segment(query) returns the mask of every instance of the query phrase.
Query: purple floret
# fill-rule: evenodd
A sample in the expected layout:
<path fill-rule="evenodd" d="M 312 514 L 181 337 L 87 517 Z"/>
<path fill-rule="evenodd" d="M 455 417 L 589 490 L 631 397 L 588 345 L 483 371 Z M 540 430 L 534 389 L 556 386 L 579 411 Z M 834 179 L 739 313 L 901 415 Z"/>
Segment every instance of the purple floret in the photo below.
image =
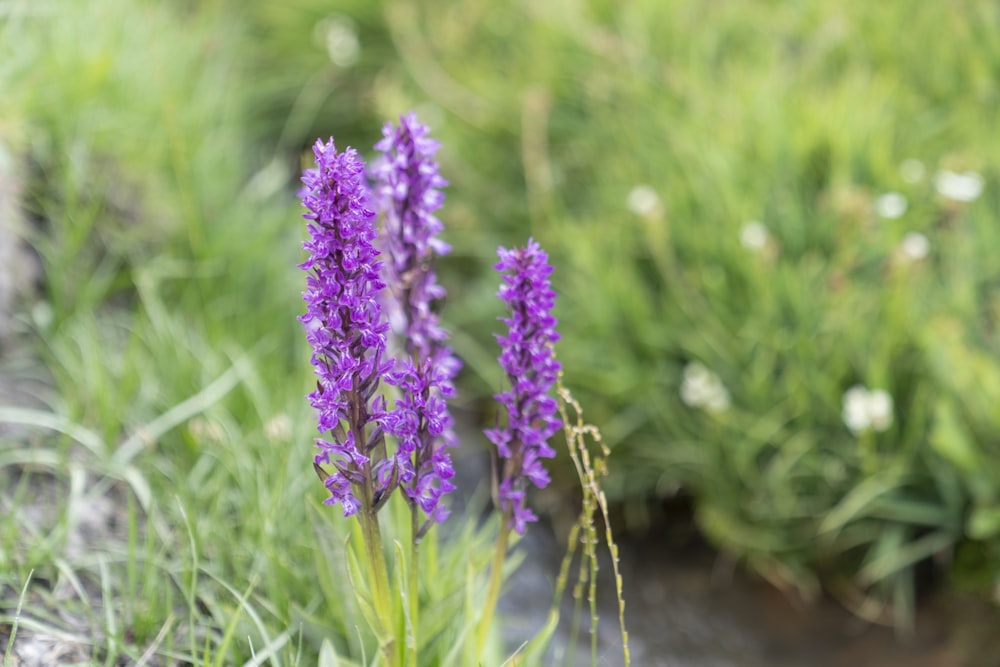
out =
<path fill-rule="evenodd" d="M 388 418 L 383 401 L 375 396 L 380 381 L 393 365 L 385 356 L 386 335 L 389 326 L 382 316 L 378 294 L 385 286 L 380 276 L 379 252 L 373 245 L 376 235 L 374 223 L 375 213 L 369 209 L 364 164 L 351 147 L 338 154 L 332 139 L 328 142 L 317 141 L 314 147 L 316 168 L 305 170 L 299 195 L 308 212 L 304 214 L 310 237 L 303 246 L 310 256 L 300 267 L 307 271 L 306 313 L 300 317 L 313 352 L 311 359 L 317 379 L 316 390 L 309 394 L 310 403 L 317 412 L 318 431 L 332 434 L 333 440 L 317 439 L 316 464 L 332 464 L 335 470 L 324 482 L 331 495 L 324 503 L 342 505 L 346 517 L 358 511 L 361 505 L 351 485 L 359 485 L 373 472 L 369 455 L 381 436 L 380 422 Z M 366 435 L 366 424 L 377 423 L 371 434 Z"/>
<path fill-rule="evenodd" d="M 385 380 L 399 388 L 402 394 L 385 426 L 386 431 L 396 437 L 398 446 L 394 459 L 395 473 L 410 501 L 437 522 L 445 519 L 447 511 L 439 499 L 455 488 L 449 480 L 454 474 L 448 448 L 458 444 L 446 400 L 454 396 L 453 379 L 462 365 L 447 345 L 448 334 L 441 326 L 433 305 L 445 297 L 445 291 L 438 283 L 432 267 L 434 256 L 450 253 L 450 247 L 436 237 L 444 226 L 433 213 L 442 206 L 444 197 L 440 189 L 448 184 L 440 175 L 434 155 L 440 145 L 428 137 L 428 130 L 412 112 L 400 118 L 398 127 L 387 122 L 383 130 L 384 138 L 374 147 L 382 153 L 371 169 L 379 209 L 384 215 L 384 231 L 380 242 L 387 255 L 383 270 L 392 298 L 384 301 L 394 333 L 401 339 L 409 359 L 398 364 Z"/>
<path fill-rule="evenodd" d="M 527 522 L 537 521 L 537 517 L 525 506 L 527 482 L 539 488 L 546 487 L 550 479 L 540 459 L 556 456 L 547 441 L 561 426 L 556 399 L 548 395 L 562 368 L 554 355 L 553 344 L 560 338 L 556 330 L 557 319 L 552 315 L 556 295 L 550 286 L 549 276 L 552 271 L 547 255 L 532 238 L 524 249 L 497 249 L 501 261 L 493 267 L 505 274 L 497 296 L 510 307 L 510 316 L 500 320 L 508 326 L 507 336 L 496 335 L 502 350 L 499 361 L 510 383 L 510 389 L 493 396 L 507 409 L 508 427 L 485 430 L 487 437 L 496 445 L 499 457 L 503 460 L 498 494 L 502 511 L 510 517 L 509 527 L 523 535 Z"/>

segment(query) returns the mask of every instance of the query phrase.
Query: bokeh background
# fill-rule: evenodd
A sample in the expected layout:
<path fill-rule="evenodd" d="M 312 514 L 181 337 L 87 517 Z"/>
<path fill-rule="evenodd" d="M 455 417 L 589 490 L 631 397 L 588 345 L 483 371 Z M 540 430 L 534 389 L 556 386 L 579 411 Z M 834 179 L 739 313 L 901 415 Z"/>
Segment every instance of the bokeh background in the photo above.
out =
<path fill-rule="evenodd" d="M 117 656 L 154 638 L 185 589 L 183 572 L 203 572 L 240 590 L 253 578 L 260 614 L 251 631 L 271 637 L 305 618 L 305 655 L 313 655 L 324 623 L 307 603 L 316 524 L 301 499 L 316 490 L 309 478 L 308 358 L 298 325 L 302 226 L 294 193 L 305 150 L 320 136 L 371 155 L 382 124 L 413 108 L 441 142 L 441 171 L 451 183 L 441 216 L 454 251 L 437 266 L 448 297 L 443 316 L 464 363 L 459 406 L 469 432 L 494 419 L 490 398 L 502 381 L 496 364 L 495 248 L 537 239 L 553 258 L 565 380 L 613 450 L 606 488 L 621 535 L 655 535 L 680 504 L 709 545 L 782 589 L 811 600 L 831 591 L 867 619 L 910 628 L 923 591 L 940 586 L 990 600 L 1000 586 L 1000 228 L 999 219 L 1000 7 L 986 0 L 926 2 L 619 1 L 255 0 L 10 0 L 0 4 L 0 257 L 5 371 L 22 388 L 18 402 L 48 411 L 64 435 L 27 447 L 22 438 L 3 441 L 0 587 L 15 600 L 28 573 L 96 572 L 93 557 L 63 552 L 80 521 L 72 507 L 114 490 L 120 528 L 147 515 L 160 525 L 142 540 L 125 540 L 123 560 L 140 569 L 106 580 L 124 622 Z M 565 465 L 539 503 L 556 517 L 573 506 L 573 477 Z M 218 595 L 202 612 L 223 627 L 233 608 Z M 51 526 L 21 511 L 46 497 Z M 38 425 L 39 412 L 6 412 L 8 420 Z M 73 479 L 114 479 L 100 488 Z M 81 449 L 78 427 L 95 436 Z"/>

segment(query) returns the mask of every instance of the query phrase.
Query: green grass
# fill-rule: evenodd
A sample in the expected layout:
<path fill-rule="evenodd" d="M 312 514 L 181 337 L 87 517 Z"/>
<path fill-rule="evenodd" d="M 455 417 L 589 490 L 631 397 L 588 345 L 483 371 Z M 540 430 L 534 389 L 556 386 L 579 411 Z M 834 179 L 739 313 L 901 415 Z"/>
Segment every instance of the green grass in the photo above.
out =
<path fill-rule="evenodd" d="M 16 429 L 0 442 L 0 536 L 0 630 L 29 638 L 32 632 L 60 637 L 96 664 L 144 663 L 154 658 L 172 664 L 318 664 L 364 665 L 378 653 L 353 596 L 348 564 L 362 541 L 336 510 L 320 505 L 324 492 L 311 471 L 315 422 L 305 397 L 313 380 L 298 316 L 302 311 L 301 212 L 294 195 L 298 153 L 274 136 L 262 137 L 259 95 L 279 77 L 258 80 L 251 62 L 252 27 L 223 3 L 176 4 L 125 0 L 101 0 L 64 7 L 42 3 L 7 3 L 0 18 L 0 81 L 13 102 L 0 115 L 0 138 L 20 155 L 31 234 L 45 277 L 42 307 L 27 308 L 20 318 L 22 340 L 47 367 L 54 394 L 45 409 L 0 407 L 0 420 Z M 469 523 L 426 536 L 421 551 L 426 579 L 420 588 L 422 654 L 428 664 L 457 665 L 483 586 L 493 533 Z M 395 506 L 385 516 L 387 539 L 407 542 L 405 513 Z M 485 659 L 498 664 L 501 647 L 491 640 Z"/>
<path fill-rule="evenodd" d="M 922 5 L 850 3 L 557 2 L 540 5 L 469 0 L 459 3 L 387 3 L 383 13 L 390 51 L 377 30 L 370 47 L 384 60 L 374 90 L 374 109 L 384 117 L 414 105 L 430 119 L 443 143 L 443 170 L 452 181 L 446 217 L 456 249 L 450 268 L 462 275 L 447 311 L 469 369 L 465 389 L 486 396 L 496 388 L 487 305 L 495 282 L 485 269 L 496 243 L 515 244 L 531 233 L 553 254 L 567 377 L 614 448 L 609 494 L 626 505 L 628 519 L 639 526 L 653 519 L 650 500 L 682 491 L 694 495 L 700 528 L 720 547 L 744 559 L 771 579 L 813 595 L 824 578 L 891 601 L 899 623 L 910 617 L 915 564 L 963 551 L 996 553 L 999 476 L 995 443 L 996 291 L 996 116 L 1000 17 L 988 2 Z M 893 425 L 885 432 L 854 438 L 841 418 L 844 391 L 856 384 L 885 389 L 894 397 Z M 688 406 L 680 398 L 684 367 L 695 360 L 716 373 L 731 396 L 731 408 L 717 416 Z M 935 172 L 977 170 L 987 183 L 982 197 L 968 205 L 945 200 L 932 187 Z M 740 246 L 740 230 L 748 220 L 764 220 L 772 240 L 761 254 Z M 909 209 L 900 219 L 879 219 L 875 197 L 891 190 L 905 194 Z M 899 246 L 909 232 L 922 232 L 931 244 L 927 259 L 908 263 Z M 989 558 L 951 570 L 958 579 L 996 580 L 1000 571 Z M 628 194 L 642 184 L 657 195 L 652 208 L 629 211 Z M 915 182 L 905 180 L 901 164 L 920 159 L 927 173 Z"/>
<path fill-rule="evenodd" d="M 16 2 L 3 20 L 4 85 L 18 104 L 5 107 L 3 122 L 24 158 L 30 211 L 41 223 L 30 240 L 43 260 L 50 316 L 25 323 L 38 337 L 37 351 L 49 367 L 57 396 L 47 411 L 6 411 L 3 418 L 38 433 L 29 444 L 12 437 L 0 445 L 4 467 L 17 477 L 0 528 L 6 537 L 0 573 L 4 609 L 33 571 L 32 595 L 76 591 L 60 608 L 84 619 L 87 628 L 74 634 L 98 664 L 139 661 L 145 651 L 192 664 L 234 664 L 255 657 L 259 664 L 315 664 L 323 639 L 347 658 L 375 654 L 348 608 L 326 602 L 350 598 L 343 573 L 344 547 L 328 531 L 329 518 L 309 507 L 323 494 L 310 471 L 312 417 L 304 398 L 310 382 L 307 352 L 295 317 L 300 313 L 300 216 L 288 186 L 294 177 L 252 140 L 247 69 L 240 56 L 249 33 L 215 2 L 186 10 L 164 4 L 108 0 L 69 7 Z M 111 539 L 68 552 L 89 506 L 110 493 L 117 505 L 104 520 L 116 524 Z M 20 628 L 67 632 L 64 618 L 47 616 L 45 599 L 30 597 Z M 476 558 L 471 533 L 442 551 L 442 560 Z M 429 603 L 449 592 L 440 585 L 428 585 Z M 47 510 L 45 523 L 32 513 L 39 503 Z M 32 497 L 44 483 L 49 500 Z"/>
<path fill-rule="evenodd" d="M 324 530 L 330 517 L 311 508 L 321 491 L 309 473 L 308 355 L 298 326 L 301 228 L 293 191 L 301 148 L 329 133 L 369 154 L 381 123 L 414 106 L 442 142 L 442 170 L 452 183 L 443 215 L 455 253 L 439 267 L 450 297 L 445 317 L 467 366 L 461 391 L 470 405 L 497 390 L 494 249 L 535 236 L 554 258 L 566 380 L 613 448 L 607 489 L 637 525 L 649 519 L 650 500 L 682 491 L 694 495 L 700 527 L 714 542 L 776 581 L 815 592 L 819 580 L 844 582 L 893 602 L 901 622 L 912 607 L 914 564 L 954 554 L 956 577 L 985 592 L 997 582 L 1000 539 L 997 300 L 997 76 L 1000 72 L 1000 14 L 985 0 L 945 4 L 616 2 L 385 2 L 201 3 L 114 0 L 68 3 L 15 1 L 0 5 L 0 140 L 21 157 L 51 317 L 23 317 L 56 388 L 47 411 L 6 413 L 4 419 L 33 425 L 34 441 L 0 441 L 0 461 L 9 478 L 0 531 L 0 578 L 5 628 L 33 571 L 19 627 L 59 625 L 59 619 L 32 615 L 34 597 L 70 591 L 97 662 L 137 661 L 147 649 L 196 664 L 229 664 L 257 657 L 272 664 L 315 664 L 325 637 L 348 660 L 374 655 L 345 610 L 325 606 L 345 582 L 321 567 L 343 555 Z M 892 428 L 858 440 L 842 424 L 841 395 L 853 383 L 885 388 L 896 401 Z M 120 500 L 114 543 L 67 560 L 66 546 L 81 521 L 78 508 L 105 492 Z M 679 396 L 684 367 L 694 360 L 714 371 L 731 394 L 731 408 L 715 415 L 684 405 Z M 982 198 L 968 205 L 949 204 L 934 193 L 929 178 L 943 168 L 979 171 L 987 181 Z M 336 65 L 325 51 L 331 25 L 357 32 L 360 49 L 354 64 Z M 876 194 L 904 192 L 910 208 L 899 220 L 879 220 L 872 211 Z M 772 245 L 757 255 L 740 246 L 740 228 L 752 218 L 767 224 Z M 902 263 L 897 245 L 912 230 L 930 238 L 931 256 L 918 263 Z M 48 526 L 23 510 L 43 483 L 53 486 Z M 656 192 L 657 204 L 640 214 L 628 209 L 629 192 L 643 183 Z M 898 166 L 908 157 L 922 160 L 929 175 L 908 184 Z"/>

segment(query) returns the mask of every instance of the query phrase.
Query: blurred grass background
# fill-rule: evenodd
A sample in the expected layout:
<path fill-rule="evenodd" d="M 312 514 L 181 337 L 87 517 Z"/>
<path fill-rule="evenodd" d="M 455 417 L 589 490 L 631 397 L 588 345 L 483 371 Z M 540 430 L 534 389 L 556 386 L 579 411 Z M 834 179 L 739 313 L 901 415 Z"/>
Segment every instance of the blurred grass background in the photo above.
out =
<path fill-rule="evenodd" d="M 775 582 L 814 596 L 823 584 L 855 600 L 885 601 L 900 624 L 912 614 L 918 569 L 988 596 L 1000 580 L 1000 433 L 998 155 L 1000 8 L 985 0 L 926 3 L 827 3 L 552 0 L 548 2 L 304 0 L 285 2 L 105 0 L 54 3 L 13 0 L 0 4 L 0 142 L 19 159 L 33 246 L 44 265 L 44 303 L 23 316 L 55 381 L 52 412 L 93 431 L 105 445 L 84 467 L 126 481 L 160 523 L 144 549 L 162 558 L 160 575 L 132 579 L 157 591 L 125 599 L 133 632 L 157 633 L 173 604 L 161 589 L 192 597 L 203 567 L 239 591 L 254 579 L 255 634 L 273 638 L 315 612 L 318 598 L 303 564 L 314 562 L 312 527 L 302 496 L 317 492 L 309 475 L 308 359 L 298 325 L 302 226 L 293 194 L 303 148 L 322 135 L 370 154 L 382 124 L 413 107 L 442 143 L 442 172 L 451 182 L 442 216 L 455 252 L 438 266 L 449 297 L 444 316 L 467 367 L 460 380 L 464 405 L 492 420 L 488 398 L 502 382 L 495 364 L 494 248 L 535 237 L 553 256 L 566 380 L 614 449 L 608 491 L 630 528 L 655 525 L 662 500 L 690 496 L 698 526 L 711 542 Z M 31 568 L 56 571 L 57 544 L 34 537 L 12 511 L 0 524 L 17 546 L 0 561 L 3 584 L 17 590 Z M 894 400 L 888 429 L 854 434 L 844 422 L 844 393 L 855 384 L 885 390 Z M 942 171 L 978 173 L 983 192 L 971 199 L 935 187 Z M 695 363 L 723 401 L 685 401 L 684 383 Z M 163 428 L 125 457 L 114 452 L 152 424 Z M 893 191 L 905 197 L 905 213 L 887 216 L 880 197 Z M 226 644 L 223 633 L 211 636 L 225 663 L 248 648 Z M 207 606 L 223 629 L 235 601 Z M 302 652 L 316 652 L 320 630 L 309 631 Z M 52 469 L 68 479 L 75 464 L 69 456 Z M 903 242 L 916 232 L 926 241 L 924 254 Z M 63 523 L 71 521 L 69 496 L 58 499 Z M 194 619 L 183 641 L 201 647 Z M 323 630 L 352 643 L 344 627 Z"/>

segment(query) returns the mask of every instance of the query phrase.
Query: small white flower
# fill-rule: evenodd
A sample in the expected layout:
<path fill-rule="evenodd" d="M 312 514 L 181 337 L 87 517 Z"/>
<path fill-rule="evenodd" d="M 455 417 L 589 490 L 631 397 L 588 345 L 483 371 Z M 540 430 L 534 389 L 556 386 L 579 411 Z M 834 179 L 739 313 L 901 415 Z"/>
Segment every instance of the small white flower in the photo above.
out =
<path fill-rule="evenodd" d="M 359 61 L 361 48 L 355 24 L 350 18 L 340 15 L 334 15 L 326 18 L 316 25 L 315 32 L 316 39 L 324 46 L 331 61 L 336 65 L 342 68 L 349 68 Z"/>
<path fill-rule="evenodd" d="M 926 170 L 924 165 L 920 160 L 913 158 L 909 158 L 900 163 L 900 173 L 904 181 L 910 184 L 915 184 L 919 182 L 924 178 Z"/>
<path fill-rule="evenodd" d="M 934 180 L 935 189 L 943 197 L 960 202 L 971 202 L 978 198 L 982 193 L 984 182 L 982 177 L 976 172 L 969 172 L 959 173 L 945 170 L 937 173 Z"/>
<path fill-rule="evenodd" d="M 713 390 L 703 405 L 709 412 L 718 413 L 724 412 L 730 407 L 731 403 L 730 395 L 727 389 L 720 383 L 713 386 Z"/>
<path fill-rule="evenodd" d="M 920 261 L 928 256 L 930 249 L 930 243 L 926 236 L 919 232 L 909 232 L 902 240 L 900 246 L 900 250 L 907 259 L 914 261 Z"/>
<path fill-rule="evenodd" d="M 893 419 L 893 399 L 886 391 L 879 389 L 869 391 L 868 400 L 868 410 L 871 426 L 876 432 L 882 432 L 886 430 L 891 426 Z"/>
<path fill-rule="evenodd" d="M 650 185 L 638 185 L 631 190 L 627 197 L 627 206 L 630 211 L 637 215 L 644 216 L 650 215 L 660 208 L 660 199 L 656 191 Z"/>
<path fill-rule="evenodd" d="M 907 201 L 905 196 L 897 192 L 889 192 L 879 196 L 875 199 L 874 206 L 877 215 L 882 218 L 891 219 L 896 219 L 902 216 L 907 210 Z"/>
<path fill-rule="evenodd" d="M 189 433 L 197 440 L 206 440 L 217 443 L 225 441 L 225 433 L 223 428 L 218 422 L 198 416 L 191 419 L 188 425 Z"/>
<path fill-rule="evenodd" d="M 744 248 L 757 252 L 763 250 L 767 244 L 770 236 L 768 229 L 761 221 L 751 220 L 743 225 L 740 235 L 740 241 Z"/>
<path fill-rule="evenodd" d="M 290 417 L 283 413 L 279 413 L 266 422 L 264 426 L 265 437 L 271 442 L 285 442 L 289 440 L 292 434 L 292 425 Z"/>
<path fill-rule="evenodd" d="M 893 419 L 893 399 L 886 391 L 880 389 L 870 390 L 862 386 L 853 386 L 844 393 L 842 418 L 845 424 L 852 433 L 857 435 L 869 429 L 879 432 L 885 431 L 891 426 Z"/>
<path fill-rule="evenodd" d="M 853 386 L 845 392 L 842 400 L 843 406 L 842 418 L 845 424 L 852 433 L 857 434 L 865 430 L 870 425 L 870 421 L 867 408 L 867 404 L 868 392 L 863 386 Z"/>
<path fill-rule="evenodd" d="M 717 375 L 698 362 L 691 362 L 684 368 L 683 377 L 680 393 L 682 401 L 691 408 L 703 408 L 714 413 L 722 412 L 730 407 L 731 401 L 729 393 Z"/>
<path fill-rule="evenodd" d="M 711 374 L 704 366 L 696 362 L 691 362 L 684 368 L 683 377 L 680 393 L 683 402 L 690 407 L 699 407 L 704 404 L 711 392 Z"/>

